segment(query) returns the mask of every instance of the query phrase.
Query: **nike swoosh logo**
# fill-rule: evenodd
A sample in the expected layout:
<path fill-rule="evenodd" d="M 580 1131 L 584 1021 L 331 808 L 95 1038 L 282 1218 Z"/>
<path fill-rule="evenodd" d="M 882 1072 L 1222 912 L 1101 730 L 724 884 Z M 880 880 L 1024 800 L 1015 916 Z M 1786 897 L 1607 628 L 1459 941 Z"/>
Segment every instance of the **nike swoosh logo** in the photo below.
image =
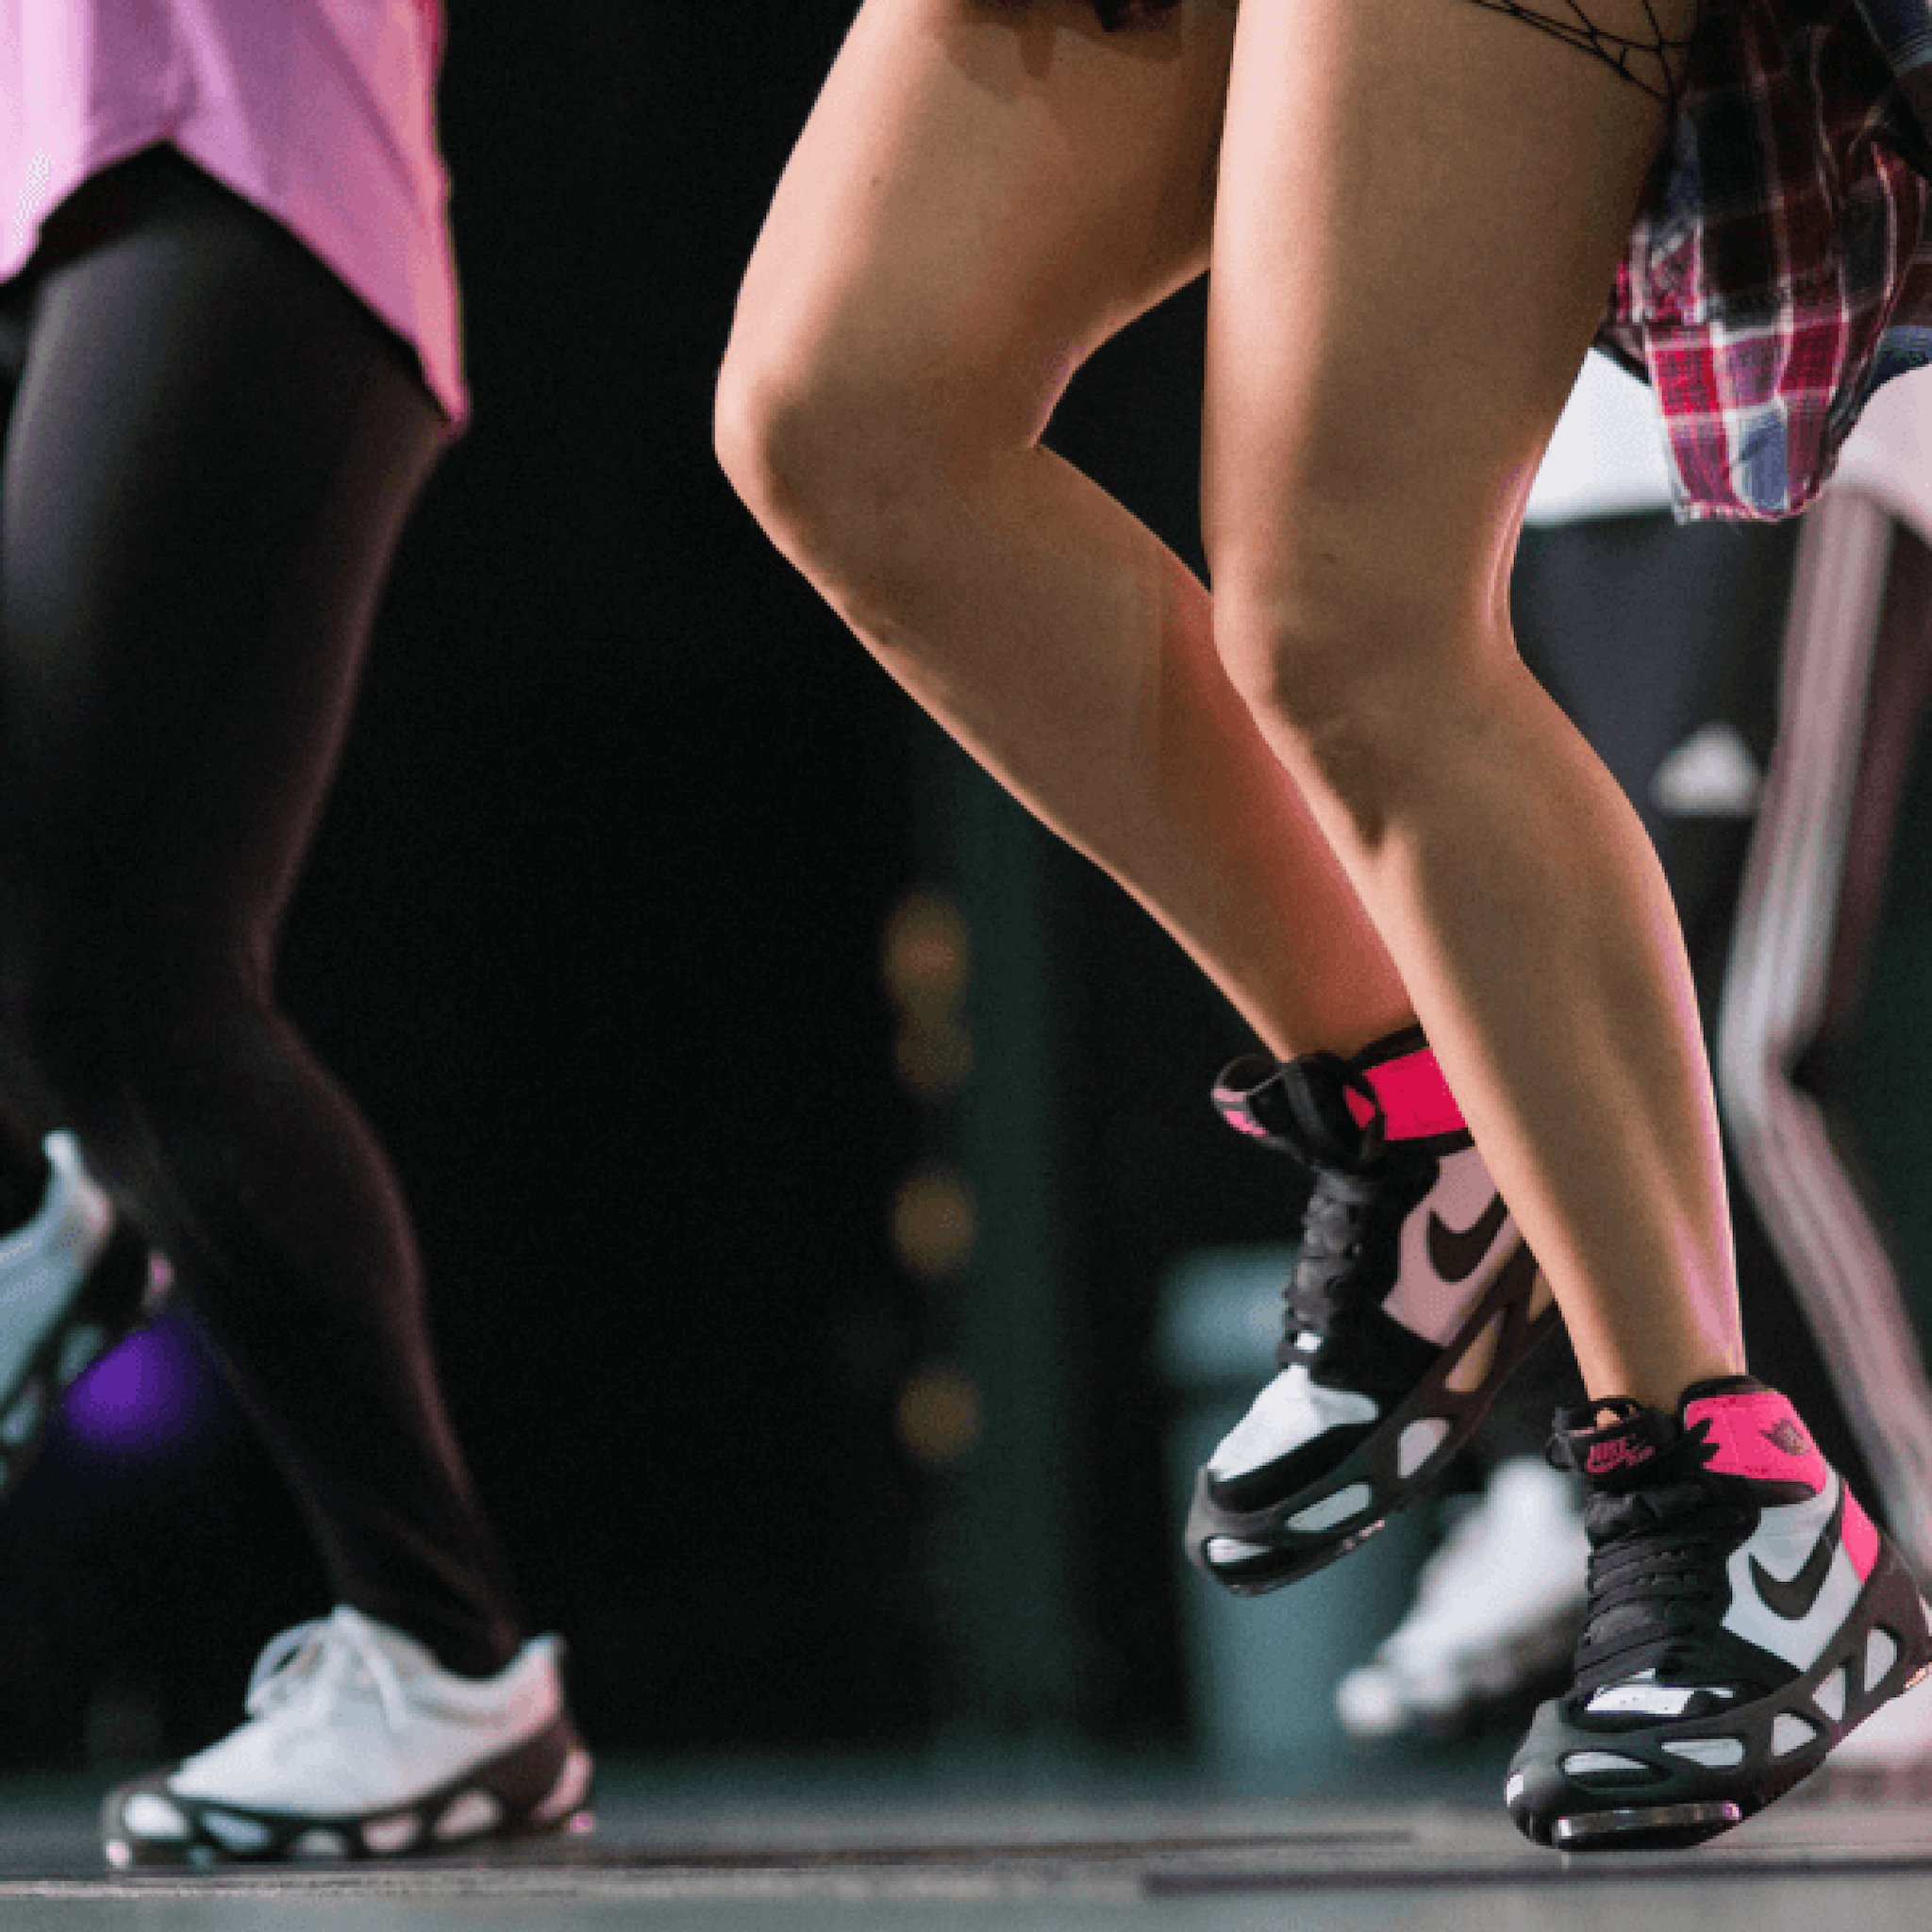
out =
<path fill-rule="evenodd" d="M 1498 1193 L 1476 1222 L 1468 1228 L 1459 1230 L 1449 1227 L 1432 1209 L 1427 1231 L 1427 1251 L 1430 1263 L 1443 1282 L 1453 1284 L 1465 1280 L 1479 1266 L 1490 1252 L 1508 1212 L 1503 1198 Z"/>
<path fill-rule="evenodd" d="M 1800 1570 L 1790 1581 L 1781 1581 L 1768 1573 L 1754 1554 L 1750 1560 L 1751 1578 L 1765 1607 L 1784 1621 L 1798 1623 L 1809 1614 L 1827 1578 L 1841 1535 L 1846 1491 L 1840 1480 L 1837 1503 L 1832 1515 Z"/>

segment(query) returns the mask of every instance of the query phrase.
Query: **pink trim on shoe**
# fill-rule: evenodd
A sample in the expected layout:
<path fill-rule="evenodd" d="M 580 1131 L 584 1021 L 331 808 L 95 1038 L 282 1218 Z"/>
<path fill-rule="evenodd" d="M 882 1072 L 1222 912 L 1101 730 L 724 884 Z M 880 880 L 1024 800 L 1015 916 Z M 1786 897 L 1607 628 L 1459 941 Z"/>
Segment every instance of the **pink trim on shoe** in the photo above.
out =
<path fill-rule="evenodd" d="M 1358 1071 L 1375 1091 L 1385 1118 L 1387 1140 L 1393 1141 L 1465 1131 L 1465 1122 L 1431 1049 L 1424 1048 Z M 1352 1091 L 1345 1093 L 1346 1102 L 1357 1124 L 1366 1124 L 1372 1116 L 1367 1102 Z"/>
<path fill-rule="evenodd" d="M 1869 1577 L 1877 1557 L 1880 1541 L 1878 1533 L 1861 1506 L 1847 1488 L 1841 1535 L 1843 1546 L 1861 1583 Z"/>
<path fill-rule="evenodd" d="M 1829 1481 L 1830 1468 L 1797 1418 L 1788 1399 L 1774 1390 L 1758 1391 L 1701 1398 L 1688 1405 L 1683 1414 L 1687 1428 L 1708 1423 L 1707 1439 L 1719 1452 L 1706 1466 L 1714 1474 L 1740 1475 L 1751 1479 L 1806 1483 L 1816 1494 Z"/>
<path fill-rule="evenodd" d="M 1246 1110 L 1244 1095 L 1218 1087 L 1213 1091 L 1214 1104 L 1224 1122 L 1238 1132 L 1254 1139 L 1266 1141 L 1269 1137 L 1269 1130 Z"/>

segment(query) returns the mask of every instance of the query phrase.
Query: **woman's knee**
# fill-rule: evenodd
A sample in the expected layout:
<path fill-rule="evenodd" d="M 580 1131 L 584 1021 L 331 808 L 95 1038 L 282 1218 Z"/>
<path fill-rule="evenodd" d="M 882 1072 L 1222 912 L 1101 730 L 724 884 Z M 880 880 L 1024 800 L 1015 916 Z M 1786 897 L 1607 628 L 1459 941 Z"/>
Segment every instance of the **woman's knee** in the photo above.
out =
<path fill-rule="evenodd" d="M 976 383 L 957 369 L 908 367 L 913 358 L 860 358 L 733 343 L 721 371 L 715 398 L 714 439 L 717 457 L 732 486 L 779 547 L 823 589 L 861 592 L 915 569 L 922 546 L 943 540 L 947 518 L 986 461 L 1026 439 L 1008 430 L 991 384 Z"/>
<path fill-rule="evenodd" d="M 909 466 L 893 451 L 893 413 L 888 402 L 861 380 L 843 380 L 835 373 L 732 349 L 721 369 L 714 407 L 714 450 L 729 482 L 764 528 L 789 551 L 812 551 L 837 544 L 842 527 L 864 528 L 866 506 L 889 494 L 897 473 Z"/>
<path fill-rule="evenodd" d="M 1372 844 L 1400 806 L 1439 724 L 1475 702 L 1488 669 L 1509 654 L 1506 623 L 1471 584 L 1418 568 L 1388 544 L 1336 541 L 1296 546 L 1257 569 L 1234 559 L 1215 571 L 1215 636 L 1227 675 L 1266 738 L 1307 791 L 1333 801 L 1364 841 Z"/>

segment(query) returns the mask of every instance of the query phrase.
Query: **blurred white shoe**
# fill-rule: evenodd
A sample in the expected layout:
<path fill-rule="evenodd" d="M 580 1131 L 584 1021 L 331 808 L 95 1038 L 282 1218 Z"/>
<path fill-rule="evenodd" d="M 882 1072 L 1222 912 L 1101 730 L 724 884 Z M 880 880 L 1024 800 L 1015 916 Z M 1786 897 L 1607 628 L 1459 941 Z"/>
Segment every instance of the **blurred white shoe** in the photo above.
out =
<path fill-rule="evenodd" d="M 1573 1479 L 1531 1457 L 1499 1464 L 1483 1494 L 1457 1523 L 1422 1572 L 1417 1597 L 1407 1616 L 1368 1663 L 1344 1675 L 1337 1690 L 1337 1709 L 1345 1730 L 1357 1739 L 1378 1740 L 1418 1731 L 1449 1731 L 1473 1722 L 1488 1705 L 1513 1705 L 1564 1677 L 1583 1616 L 1589 1547 L 1582 1528 L 1579 1492 Z"/>

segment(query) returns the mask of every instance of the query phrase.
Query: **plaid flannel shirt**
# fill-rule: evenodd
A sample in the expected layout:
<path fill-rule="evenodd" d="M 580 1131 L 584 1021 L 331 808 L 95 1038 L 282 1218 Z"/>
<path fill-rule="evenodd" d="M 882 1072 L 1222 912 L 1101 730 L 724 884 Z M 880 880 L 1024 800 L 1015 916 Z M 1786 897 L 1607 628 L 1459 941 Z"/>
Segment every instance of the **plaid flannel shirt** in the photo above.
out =
<path fill-rule="evenodd" d="M 1818 492 L 1864 405 L 1881 382 L 1932 360 L 1932 5 L 1909 0 L 1707 0 L 1673 132 L 1618 275 L 1599 344 L 1653 384 L 1664 419 L 1679 517 L 1767 519 L 1794 514 Z"/>

